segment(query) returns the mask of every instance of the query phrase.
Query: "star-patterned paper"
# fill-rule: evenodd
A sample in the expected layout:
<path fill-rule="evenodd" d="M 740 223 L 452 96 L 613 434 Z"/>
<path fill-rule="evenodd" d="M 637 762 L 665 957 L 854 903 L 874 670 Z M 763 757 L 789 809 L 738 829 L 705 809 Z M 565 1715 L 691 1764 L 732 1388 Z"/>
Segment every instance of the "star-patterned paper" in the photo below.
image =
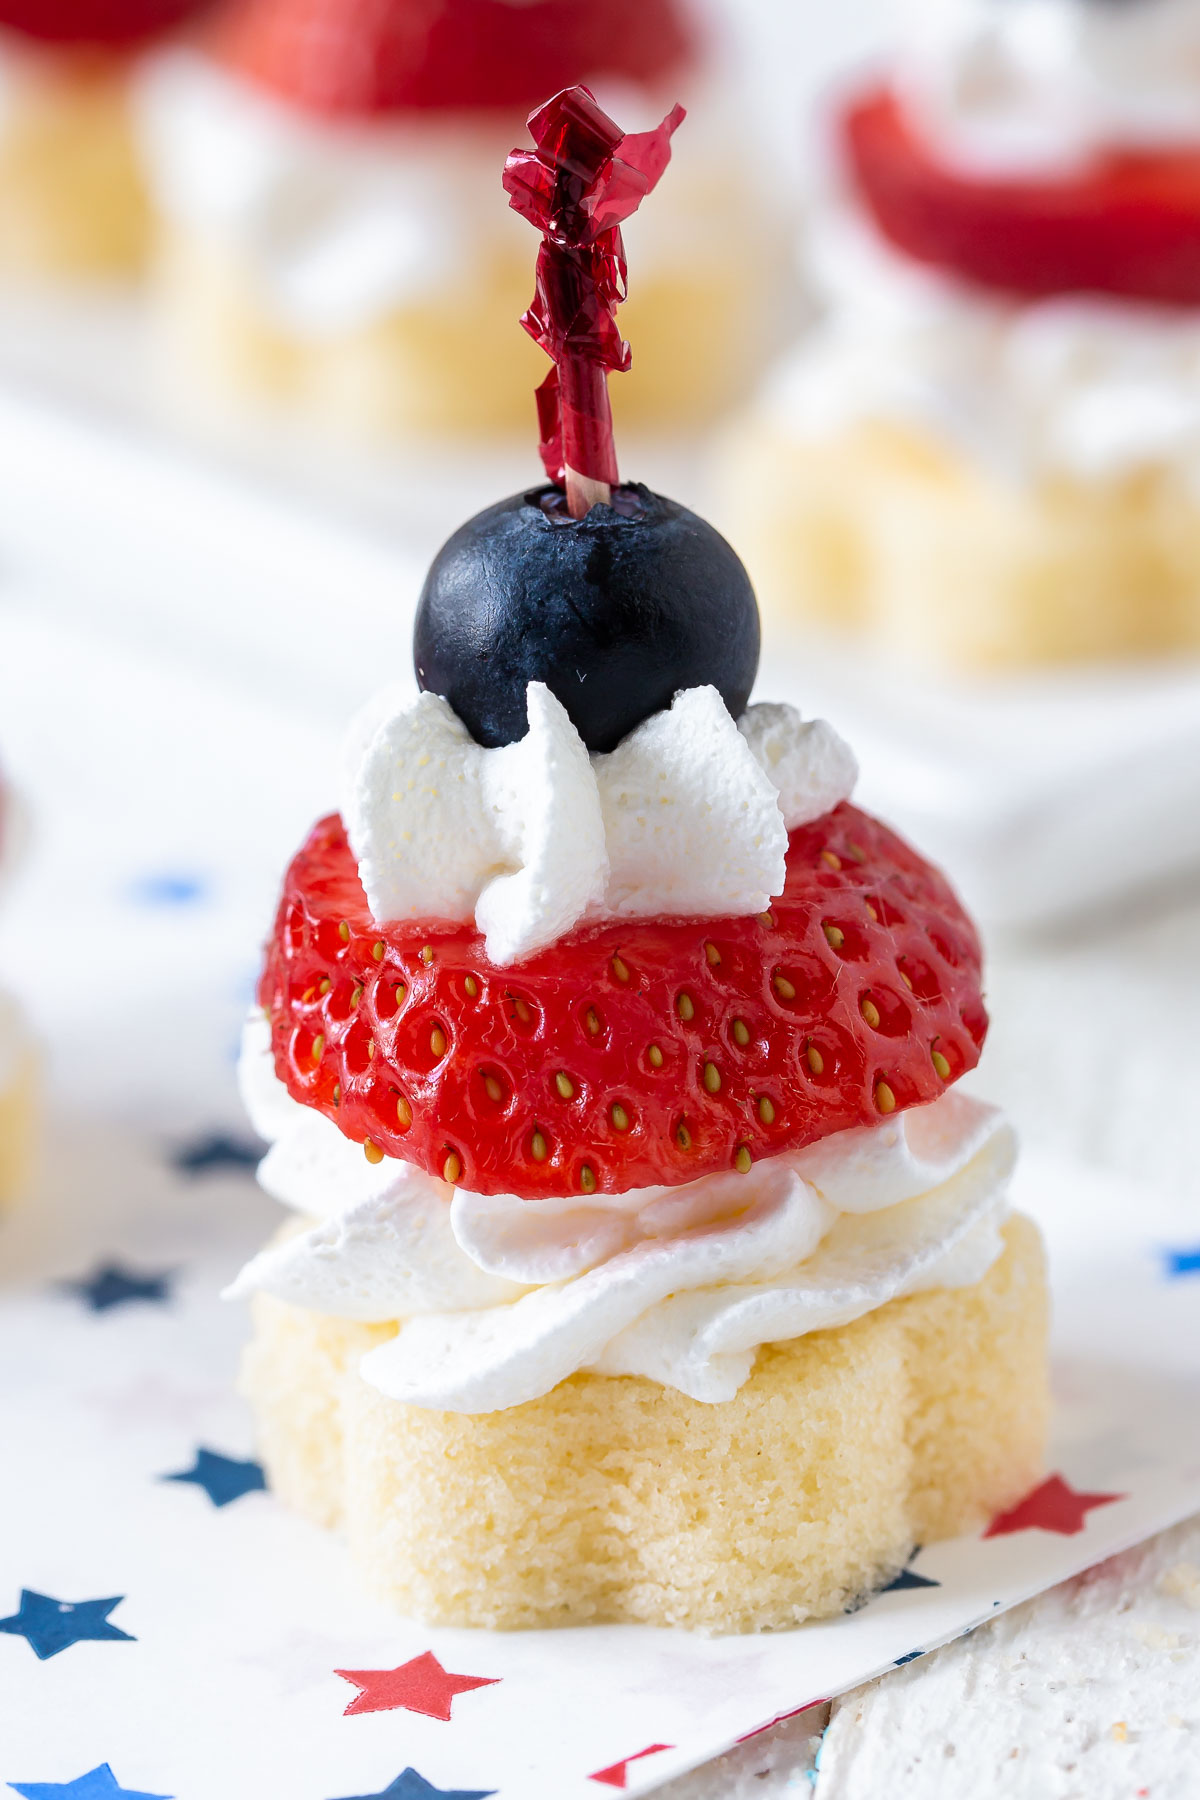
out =
<path fill-rule="evenodd" d="M 0 917 L 0 975 L 23 999 L 50 1050 L 43 1175 L 27 1202 L 0 1225 L 0 1698 L 0 1793 L 52 1800 L 589 1800 L 610 1792 L 637 1797 L 810 1705 L 928 1652 L 1031 1594 L 1200 1509 L 1200 1344 L 1195 1226 L 1172 1199 L 1070 1163 L 1026 1156 L 1013 1197 L 1044 1223 L 1053 1273 L 1056 1415 L 1043 1481 L 986 1534 L 923 1545 L 898 1579 L 842 1616 L 759 1638 L 711 1638 L 618 1625 L 503 1634 L 430 1627 L 399 1616 L 364 1590 L 339 1539 L 287 1513 L 263 1487 L 251 1421 L 235 1390 L 246 1312 L 218 1294 L 281 1221 L 236 1147 L 250 1141 L 233 1089 L 233 1060 L 282 866 L 331 795 L 337 741 L 312 708 L 264 713 L 261 684 L 228 690 L 198 667 L 184 676 L 95 637 L 55 633 L 32 609 L 0 612 L 0 715 L 7 752 L 48 826 Z M 203 870 L 204 892 L 186 901 L 148 905 L 138 878 Z M 24 700 L 14 668 L 54 668 L 56 708 Z M 60 729 L 66 711 L 83 720 L 99 766 L 82 769 Z"/>
<path fill-rule="evenodd" d="M 1081 1170 L 1027 1166 L 1020 1195 L 1047 1223 L 1057 1279 L 1060 1396 L 1052 1458 L 1044 1480 L 974 1537 L 922 1546 L 889 1585 L 840 1618 L 761 1638 L 716 1639 L 616 1626 L 502 1634 L 422 1627 L 363 1597 L 339 1540 L 285 1513 L 267 1491 L 233 1381 L 245 1316 L 216 1296 L 230 1272 L 274 1223 L 247 1173 L 230 1167 L 204 1183 L 175 1168 L 162 1143 L 127 1138 L 98 1175 L 86 1136 L 55 1143 L 41 1218 L 26 1217 L 25 1278 L 0 1306 L 0 1433 L 13 1467 L 12 1524 L 0 1548 L 0 1684 L 15 1724 L 0 1736 L 0 1781 L 21 1794 L 103 1800 L 145 1795 L 260 1800 L 264 1791 L 306 1800 L 576 1800 L 610 1791 L 636 1796 L 831 1693 L 908 1662 L 1032 1592 L 1200 1506 L 1200 1356 L 1193 1285 L 1166 1277 L 1151 1199 L 1133 1205 Z M 172 1305 L 64 1306 L 51 1259 L 80 1216 L 95 1230 L 93 1268 L 174 1269 Z M 1073 1183 L 1091 1225 L 1073 1236 L 1053 1214 L 1064 1180 Z M 1119 1301 L 1129 1320 L 1126 1361 L 1117 1358 L 1110 1320 Z M 105 1257 L 97 1219 L 114 1217 L 122 1255 Z M 127 1212 L 130 1193 L 145 1195 L 144 1250 Z M 47 1686 L 47 1670 L 61 1670 L 68 1688 Z M 42 1357 L 18 1354 L 36 1334 Z"/>

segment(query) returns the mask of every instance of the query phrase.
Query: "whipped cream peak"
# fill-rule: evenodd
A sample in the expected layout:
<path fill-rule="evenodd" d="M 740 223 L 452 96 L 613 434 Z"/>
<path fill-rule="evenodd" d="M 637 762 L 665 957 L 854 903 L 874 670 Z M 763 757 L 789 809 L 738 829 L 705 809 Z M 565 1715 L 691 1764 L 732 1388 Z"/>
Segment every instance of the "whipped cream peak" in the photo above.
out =
<path fill-rule="evenodd" d="M 1193 0 L 1140 0 L 1135 5 L 1091 0 L 909 0 L 897 81 L 910 117 L 950 164 L 980 176 L 1071 175 L 1112 147 L 1158 148 L 1200 141 L 1200 11 Z"/>
<path fill-rule="evenodd" d="M 408 1164 L 387 1160 L 373 1167 L 325 1116 L 292 1100 L 274 1074 L 269 1035 L 260 1017 L 248 1025 L 240 1075 L 257 1126 L 278 1133 L 259 1174 L 268 1192 L 318 1221 L 254 1257 L 228 1292 L 238 1297 L 261 1289 L 295 1306 L 398 1328 L 362 1362 L 363 1376 L 390 1396 L 430 1408 L 482 1413 L 536 1398 L 579 1369 L 646 1376 L 706 1402 L 728 1399 L 748 1376 L 758 1346 L 847 1322 L 903 1294 L 978 1281 L 996 1258 L 1015 1148 L 1013 1132 L 999 1111 L 952 1089 L 932 1104 L 753 1165 L 748 1173 L 721 1172 L 678 1187 L 531 1201 L 454 1189 Z"/>
<path fill-rule="evenodd" d="M 582 921 L 645 916 L 706 917 L 761 913 L 784 886 L 788 831 L 823 814 L 851 794 L 858 770 L 848 747 L 824 721 L 803 722 L 793 707 L 754 705 L 735 723 L 713 687 L 681 690 L 670 707 L 644 721 L 610 753 L 589 755 L 560 701 L 536 681 L 527 690 L 529 730 L 516 744 L 490 750 L 476 743 L 445 701 L 427 692 L 412 700 L 393 688 L 372 700 L 349 729 L 342 813 L 372 916 L 381 926 L 418 919 L 477 924 L 492 962 L 504 966 L 549 946 Z"/>

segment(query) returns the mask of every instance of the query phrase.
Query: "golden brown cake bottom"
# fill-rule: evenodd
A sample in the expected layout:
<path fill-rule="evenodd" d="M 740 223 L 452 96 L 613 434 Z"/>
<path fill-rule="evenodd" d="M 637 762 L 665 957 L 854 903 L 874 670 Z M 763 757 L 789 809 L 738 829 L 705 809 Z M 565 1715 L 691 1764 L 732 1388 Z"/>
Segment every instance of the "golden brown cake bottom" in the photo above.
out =
<path fill-rule="evenodd" d="M 58 277 L 118 276 L 135 271 L 144 260 L 150 237 L 150 211 L 134 141 L 125 68 L 105 61 L 55 70 L 48 61 L 17 65 L 6 87 L 3 119 L 0 123 L 0 267 L 22 275 Z"/>
<path fill-rule="evenodd" d="M 29 1052 L 18 1063 L 14 1076 L 0 1088 L 0 1212 L 18 1198 L 26 1183 L 30 1168 L 37 1085 L 35 1057 Z"/>
<path fill-rule="evenodd" d="M 480 251 L 480 267 L 424 302 L 407 304 L 372 324 L 323 337 L 293 333 L 269 315 L 243 262 L 226 246 L 166 224 L 159 249 L 156 295 L 163 363 L 181 403 L 218 411 L 251 403 L 289 411 L 308 422 L 368 440 L 427 431 L 443 434 L 529 431 L 535 417 L 533 392 L 549 370 L 547 358 L 516 325 L 531 295 L 531 256 Z M 758 349 L 741 347 L 736 323 L 755 302 L 754 273 L 732 264 L 725 269 L 647 273 L 621 315 L 622 332 L 637 339 L 637 371 L 611 384 L 617 425 L 674 426 L 703 422 L 729 406 L 743 390 Z"/>
<path fill-rule="evenodd" d="M 1114 480 L 1050 478 L 1011 484 L 917 433 L 898 426 L 865 425 L 826 442 L 803 444 L 759 422 L 741 431 L 725 450 L 726 528 L 748 566 L 767 617 L 845 631 L 905 660 L 966 667 L 997 668 L 1137 656 L 1200 647 L 1200 503 L 1185 474 L 1164 466 Z"/>
<path fill-rule="evenodd" d="M 283 1500 L 321 1524 L 342 1529 L 370 1590 L 426 1622 L 508 1629 L 628 1620 L 721 1633 L 784 1627 L 840 1611 L 896 1574 L 915 1546 L 975 1528 L 1030 1490 L 1040 1474 L 1049 1403 L 1046 1366 L 1047 1296 L 1041 1237 L 1032 1222 L 1017 1215 L 1006 1225 L 1006 1251 L 980 1284 L 900 1299 L 846 1326 L 763 1349 L 750 1378 L 731 1402 L 705 1405 L 643 1378 L 576 1375 L 536 1401 L 480 1417 L 429 1411 L 386 1399 L 356 1374 L 360 1355 L 395 1332 L 302 1311 L 260 1294 L 243 1371 L 270 1485 Z"/>

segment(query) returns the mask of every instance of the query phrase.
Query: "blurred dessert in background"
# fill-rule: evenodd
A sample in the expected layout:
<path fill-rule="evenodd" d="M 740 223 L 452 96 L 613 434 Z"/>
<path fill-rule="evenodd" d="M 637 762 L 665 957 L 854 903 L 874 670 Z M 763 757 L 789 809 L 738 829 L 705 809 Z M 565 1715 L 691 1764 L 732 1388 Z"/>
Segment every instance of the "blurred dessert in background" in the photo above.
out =
<path fill-rule="evenodd" d="M 495 203 L 497 171 L 535 102 L 551 90 L 586 79 L 604 102 L 649 125 L 681 90 L 697 127 L 671 175 L 674 230 L 637 245 L 640 283 L 626 322 L 639 334 L 639 370 L 621 401 L 624 420 L 676 427 L 727 409 L 762 366 L 774 286 L 762 273 L 780 234 L 769 233 L 744 156 L 745 122 L 732 137 L 729 96 L 711 79 L 694 21 L 680 0 L 423 0 L 228 0 L 198 48 L 160 58 L 143 86 L 144 141 L 164 236 L 159 297 L 168 364 L 177 386 L 209 406 L 257 398 L 357 434 L 522 428 L 539 363 L 535 348 L 514 341 L 508 321 L 527 299 L 528 259 L 519 221 Z"/>
<path fill-rule="evenodd" d="M 843 191 L 816 211 L 807 256 L 825 316 L 772 382 L 730 450 L 730 526 L 766 605 L 789 618 L 851 630 L 902 656 L 983 667 L 1156 653 L 1200 644 L 1200 10 L 1193 0 L 922 0 L 889 71 L 836 106 L 835 135 Z"/>
<path fill-rule="evenodd" d="M 0 268 L 27 276 L 80 277 L 129 274 L 143 262 L 149 243 L 151 213 L 139 166 L 129 105 L 129 80 L 134 63 L 146 47 L 198 9 L 198 0 L 0 0 Z"/>
<path fill-rule="evenodd" d="M 23 1013 L 16 1000 L 0 986 L 0 1211 L 12 1203 L 22 1189 L 29 1167 L 34 1108 L 35 1064 L 31 1038 Z M 7 878 L 16 859 L 21 824 L 14 799 L 0 773 L 0 892 L 7 884 Z"/>

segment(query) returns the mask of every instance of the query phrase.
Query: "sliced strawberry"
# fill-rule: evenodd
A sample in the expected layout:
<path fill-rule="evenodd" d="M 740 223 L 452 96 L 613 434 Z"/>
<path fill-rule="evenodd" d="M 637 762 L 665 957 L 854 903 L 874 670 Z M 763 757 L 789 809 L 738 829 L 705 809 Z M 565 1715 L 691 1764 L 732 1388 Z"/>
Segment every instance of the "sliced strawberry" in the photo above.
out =
<path fill-rule="evenodd" d="M 340 819 L 319 823 L 288 870 L 259 996 L 270 1018 L 277 1071 L 294 1098 L 327 1114 L 373 1158 L 395 1155 L 475 1191 L 529 1197 L 683 1183 L 933 1099 L 977 1061 L 986 1028 L 977 935 L 945 879 L 884 826 L 845 803 L 791 836 L 785 892 L 762 916 L 677 922 L 645 920 L 580 931 L 512 970 L 491 966 L 475 929 L 404 925 L 381 930 L 372 922 Z"/>
<path fill-rule="evenodd" d="M 39 42 L 67 46 L 127 47 L 167 32 L 202 9 L 207 0 L 0 0 L 0 26 Z"/>
<path fill-rule="evenodd" d="M 497 0 L 242 0 L 226 7 L 217 24 L 216 49 L 222 59 L 250 78 L 308 110 L 332 114 L 375 115 L 410 109 L 529 109 L 555 91 L 588 77 L 611 77 L 649 83 L 664 79 L 688 59 L 693 44 L 676 0 Z"/>
<path fill-rule="evenodd" d="M 849 164 L 862 198 L 883 234 L 907 254 L 989 287 L 1029 297 L 1085 292 L 1114 294 L 1154 302 L 1190 305 L 1200 302 L 1200 123 L 1195 149 L 1149 153 L 1113 151 L 1080 175 L 1050 180 L 977 178 L 941 165 L 888 89 L 877 89 L 857 99 L 843 116 L 842 133 Z"/>

